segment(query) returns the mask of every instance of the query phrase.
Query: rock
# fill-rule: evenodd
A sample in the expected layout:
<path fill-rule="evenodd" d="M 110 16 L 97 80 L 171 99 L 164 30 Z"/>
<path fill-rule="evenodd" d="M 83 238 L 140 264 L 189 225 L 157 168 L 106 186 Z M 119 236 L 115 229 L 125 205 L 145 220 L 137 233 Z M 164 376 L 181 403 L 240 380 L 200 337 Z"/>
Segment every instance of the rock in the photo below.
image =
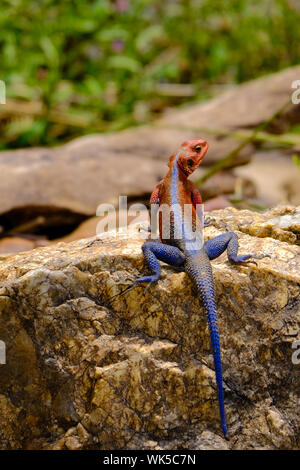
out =
<path fill-rule="evenodd" d="M 219 196 L 211 199 L 210 198 L 207 202 L 206 201 L 204 206 L 206 211 L 210 211 L 214 210 L 223 209 L 227 207 L 232 206 L 231 202 L 229 201 L 228 197 L 224 196 Z"/>
<path fill-rule="evenodd" d="M 177 149 L 183 141 L 201 138 L 206 139 L 209 143 L 209 151 L 202 163 L 203 167 L 209 166 L 216 162 L 238 146 L 239 142 L 231 137 L 221 136 L 223 137 L 216 136 L 211 132 L 206 132 L 198 125 L 198 118 L 193 121 L 188 120 L 184 123 L 176 124 L 170 119 L 168 113 L 166 116 L 150 125 L 146 125 L 135 128 L 131 128 L 114 135 L 114 142 L 112 146 L 115 152 L 121 152 L 124 147 L 129 152 L 144 158 L 148 157 L 155 160 L 161 160 L 165 161 Z M 232 163 L 232 167 L 247 163 L 250 159 L 253 147 L 250 145 L 237 156 L 236 161 Z M 203 103 L 191 106 L 197 106 L 198 115 L 202 116 L 202 111 Z M 218 105 L 218 113 L 224 113 L 224 109 L 221 110 Z"/>
<path fill-rule="evenodd" d="M 246 167 L 242 167 L 244 171 L 242 176 L 229 171 L 222 171 L 217 173 L 213 175 L 206 181 L 201 185 L 200 190 L 203 202 L 205 202 L 210 199 L 226 195 L 233 195 L 236 193 L 238 193 L 241 199 L 248 198 L 252 198 L 256 196 L 255 184 L 253 184 L 251 179 L 247 177 L 247 172 L 248 164 Z M 237 171 L 241 169 L 239 168 Z"/>
<path fill-rule="evenodd" d="M 79 141 L 77 146 L 73 142 L 62 147 L 53 149 L 27 149 L 0 153 L 0 171 L 2 176 L 0 190 L 2 197 L 0 224 L 7 229 L 11 229 L 17 224 L 21 224 L 38 217 L 43 214 L 45 218 L 45 224 L 56 226 L 77 224 L 89 216 L 95 215 L 98 204 L 105 202 L 117 205 L 119 195 L 125 195 L 131 198 L 144 196 L 149 194 L 160 178 L 166 171 L 166 163 L 129 154 L 97 149 L 92 141 L 84 147 Z"/>
<path fill-rule="evenodd" d="M 263 214 L 229 208 L 212 213 L 215 222 L 205 230 L 207 238 L 220 234 L 225 225 L 228 229 L 239 227 L 241 253 L 264 253 L 270 256 L 257 261 L 257 265 L 233 266 L 228 263 L 225 254 L 213 262 L 222 350 L 226 408 L 231 439 L 225 442 L 220 429 L 214 370 L 207 323 L 201 301 L 195 297 L 193 287 L 187 275 L 164 265 L 162 279 L 145 294 L 141 286 L 122 296 L 113 297 L 146 270 L 136 227 L 116 238 L 112 231 L 106 238 L 82 240 L 67 244 L 61 243 L 0 260 L 0 339 L 6 342 L 7 364 L 1 365 L 0 386 L 0 413 L 7 418 L 0 423 L 0 440 L 2 448 L 92 449 L 205 449 L 273 449 L 300 448 L 300 422 L 299 399 L 300 382 L 299 365 L 292 363 L 293 343 L 300 335 L 299 285 L 300 281 L 300 249 L 294 236 L 299 224 L 297 208 L 281 207 Z"/>
<path fill-rule="evenodd" d="M 225 230 L 229 228 L 238 231 L 257 237 L 270 237 L 294 245 L 300 245 L 300 207 L 286 206 L 276 206 L 278 207 L 262 213 L 254 213 L 248 210 L 237 211 L 231 208 L 220 211 L 215 211 L 214 214 L 219 220 L 217 224 L 219 228 Z M 239 215 L 237 218 L 237 212 Z"/>
<path fill-rule="evenodd" d="M 292 176 L 290 176 L 287 180 L 283 182 L 282 187 L 285 193 L 286 197 L 286 199 L 290 204 L 295 205 L 300 205 L 300 200 L 299 179 L 299 174 L 295 174 Z"/>
<path fill-rule="evenodd" d="M 70 450 L 78 450 L 83 447 L 82 446 L 80 442 L 76 437 L 71 436 L 67 438 L 66 438 L 65 442 L 65 446 Z"/>
<path fill-rule="evenodd" d="M 229 450 L 230 448 L 227 441 L 216 434 L 213 433 L 208 431 L 204 431 L 195 441 L 192 447 L 193 448 L 197 450 Z"/>
<path fill-rule="evenodd" d="M 300 118 L 300 106 L 292 103 L 291 98 L 294 90 L 291 88 L 292 82 L 298 78 L 300 74 L 300 66 L 295 66 L 276 73 L 265 76 L 235 87 L 216 98 L 204 104 L 196 104 L 177 111 L 170 111 L 167 119 L 162 121 L 169 125 L 180 126 L 192 125 L 209 129 L 215 129 L 217 128 L 234 130 L 240 128 L 252 128 L 267 120 L 286 103 L 290 100 L 290 106 L 285 110 L 283 118 L 277 120 L 278 128 L 283 119 L 286 124 L 289 124 L 288 120 L 289 116 L 293 116 L 292 122 L 299 122 Z"/>
<path fill-rule="evenodd" d="M 0 254 L 4 254 L 15 253 L 23 251 L 28 251 L 33 249 L 36 247 L 35 243 L 31 240 L 29 240 L 17 237 L 9 238 L 11 237 L 4 237 L 4 238 L 0 240 Z"/>
<path fill-rule="evenodd" d="M 48 240 L 40 239 L 35 240 L 23 238 L 16 236 L 12 237 L 5 237 L 0 240 L 0 254 L 12 254 L 24 251 L 28 251 L 33 249 L 39 246 L 45 246 L 49 244 Z"/>
<path fill-rule="evenodd" d="M 53 240 L 52 244 L 53 243 L 65 242 L 69 242 L 77 240 L 84 238 L 89 238 L 94 236 L 97 234 L 109 231 L 111 224 L 116 224 L 116 227 L 123 227 L 132 223 L 136 220 L 136 214 L 134 215 L 129 214 L 124 210 L 119 211 L 111 212 L 103 216 L 98 216 L 90 218 L 81 224 L 71 233 L 59 239 Z M 141 225 L 150 225 L 149 214 L 147 209 L 139 211 L 138 213 Z M 104 226 L 104 221 L 108 221 L 103 228 L 103 231 L 99 224 L 102 222 Z M 129 211 L 131 206 L 129 203 L 128 207 Z M 126 220 L 124 215 L 127 214 Z"/>
<path fill-rule="evenodd" d="M 257 151 L 253 154 L 251 162 L 247 166 L 236 168 L 234 171 L 235 175 L 242 178 L 246 178 L 252 181 L 252 185 L 256 188 L 256 199 L 262 204 L 271 207 L 281 204 L 285 204 L 300 205 L 300 189 L 299 185 L 300 177 L 300 169 L 296 166 L 291 157 L 287 158 L 288 157 L 279 150 Z M 254 197 L 253 194 L 249 196 Z"/>
<path fill-rule="evenodd" d="M 0 224 L 6 230 L 37 220 L 49 231 L 51 227 L 67 226 L 69 232 L 87 217 L 94 216 L 98 205 L 102 202 L 116 204 L 120 195 L 126 195 L 132 199 L 147 198 L 158 180 L 165 174 L 167 158 L 178 148 L 182 141 L 192 138 L 206 138 L 210 144 L 210 149 L 203 162 L 203 166 L 209 166 L 237 147 L 238 143 L 233 137 L 215 136 L 213 132 L 215 128 L 227 131 L 242 127 L 253 127 L 270 117 L 291 95 L 291 82 L 300 74 L 299 66 L 239 86 L 206 103 L 201 103 L 171 112 L 153 124 L 112 134 L 91 135 L 78 138 L 67 144 L 53 148 L 35 148 L 0 152 L 0 171 L 1 175 L 0 196 Z M 234 162 L 234 166 L 249 161 L 253 148 L 248 145 Z M 294 121 L 300 122 L 298 107 L 291 104 Z M 57 238 L 62 234 L 55 234 L 49 238 Z"/>

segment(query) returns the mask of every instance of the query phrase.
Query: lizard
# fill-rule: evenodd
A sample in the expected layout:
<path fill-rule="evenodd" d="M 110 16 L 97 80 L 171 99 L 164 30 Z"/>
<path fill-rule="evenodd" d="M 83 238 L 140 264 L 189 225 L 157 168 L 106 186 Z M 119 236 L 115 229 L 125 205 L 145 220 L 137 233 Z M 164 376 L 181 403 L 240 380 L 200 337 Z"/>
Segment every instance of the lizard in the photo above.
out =
<path fill-rule="evenodd" d="M 235 264 L 252 262 L 256 264 L 254 258 L 262 258 L 266 255 L 246 254 L 238 256 L 238 237 L 236 233 L 229 231 L 208 240 L 203 243 L 202 236 L 203 227 L 201 213 L 202 198 L 196 185 L 188 178 L 199 166 L 208 149 L 208 142 L 202 139 L 183 142 L 178 151 L 171 156 L 168 164 L 169 169 L 166 175 L 156 186 L 151 195 L 150 204 L 157 208 L 162 207 L 165 203 L 170 209 L 170 220 L 169 235 L 165 235 L 162 214 L 159 214 L 159 241 L 146 240 L 142 246 L 143 252 L 147 266 L 151 274 L 136 279 L 122 294 L 142 283 L 147 283 L 147 289 L 161 278 L 161 269 L 159 260 L 182 269 L 190 276 L 204 304 L 208 322 L 215 369 L 221 425 L 224 436 L 228 438 L 228 431 L 225 412 L 222 370 L 221 355 L 214 282 L 212 268 L 210 261 L 215 259 L 227 250 L 228 261 Z M 192 217 L 188 221 L 184 215 L 184 208 L 190 204 Z M 151 232 L 151 226 L 147 229 Z"/>

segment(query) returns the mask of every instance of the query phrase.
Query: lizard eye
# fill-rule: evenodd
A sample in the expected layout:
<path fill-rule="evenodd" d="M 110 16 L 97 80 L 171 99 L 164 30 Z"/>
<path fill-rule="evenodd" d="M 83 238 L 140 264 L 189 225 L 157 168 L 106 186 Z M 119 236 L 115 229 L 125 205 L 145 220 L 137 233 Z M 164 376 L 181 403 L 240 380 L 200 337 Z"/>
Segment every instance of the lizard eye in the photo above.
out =
<path fill-rule="evenodd" d="M 198 153 L 202 152 L 201 151 L 201 145 L 197 145 L 195 148 L 195 152 Z"/>
<path fill-rule="evenodd" d="M 194 166 L 194 161 L 191 159 L 190 158 L 187 162 L 188 167 L 190 167 L 190 168 Z"/>

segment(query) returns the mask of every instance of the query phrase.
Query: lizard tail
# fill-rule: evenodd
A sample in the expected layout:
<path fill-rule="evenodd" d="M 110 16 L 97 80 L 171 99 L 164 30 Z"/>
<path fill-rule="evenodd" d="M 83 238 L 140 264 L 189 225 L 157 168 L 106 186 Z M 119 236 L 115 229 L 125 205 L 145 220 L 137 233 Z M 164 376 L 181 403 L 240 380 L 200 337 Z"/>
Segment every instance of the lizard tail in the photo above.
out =
<path fill-rule="evenodd" d="M 215 297 L 215 293 L 212 269 L 208 258 L 204 255 L 200 262 L 198 259 L 192 260 L 187 260 L 186 267 L 186 271 L 190 276 L 196 285 L 204 304 L 207 316 L 209 327 L 214 360 L 216 379 L 218 390 L 218 396 L 221 424 L 223 432 L 226 438 L 227 432 L 227 427 L 224 402 L 224 397 L 222 373 L 221 355 L 220 346 Z"/>

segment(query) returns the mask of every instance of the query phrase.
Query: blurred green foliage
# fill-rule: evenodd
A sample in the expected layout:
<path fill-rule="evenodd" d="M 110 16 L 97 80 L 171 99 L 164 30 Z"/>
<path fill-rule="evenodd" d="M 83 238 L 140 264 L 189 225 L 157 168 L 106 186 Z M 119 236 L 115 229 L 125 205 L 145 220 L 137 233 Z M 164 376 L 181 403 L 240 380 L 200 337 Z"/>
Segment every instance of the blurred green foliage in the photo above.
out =
<path fill-rule="evenodd" d="M 149 120 L 165 108 L 188 101 L 202 99 L 228 83 L 244 81 L 300 62 L 300 45 L 299 36 L 300 10 L 298 0 L 65 0 L 1 0 L 0 43 L 1 56 L 0 79 L 6 81 L 7 105 L 0 105 L 0 146 L 4 148 L 43 144 L 52 145 L 69 138 L 86 133 L 119 129 Z"/>

